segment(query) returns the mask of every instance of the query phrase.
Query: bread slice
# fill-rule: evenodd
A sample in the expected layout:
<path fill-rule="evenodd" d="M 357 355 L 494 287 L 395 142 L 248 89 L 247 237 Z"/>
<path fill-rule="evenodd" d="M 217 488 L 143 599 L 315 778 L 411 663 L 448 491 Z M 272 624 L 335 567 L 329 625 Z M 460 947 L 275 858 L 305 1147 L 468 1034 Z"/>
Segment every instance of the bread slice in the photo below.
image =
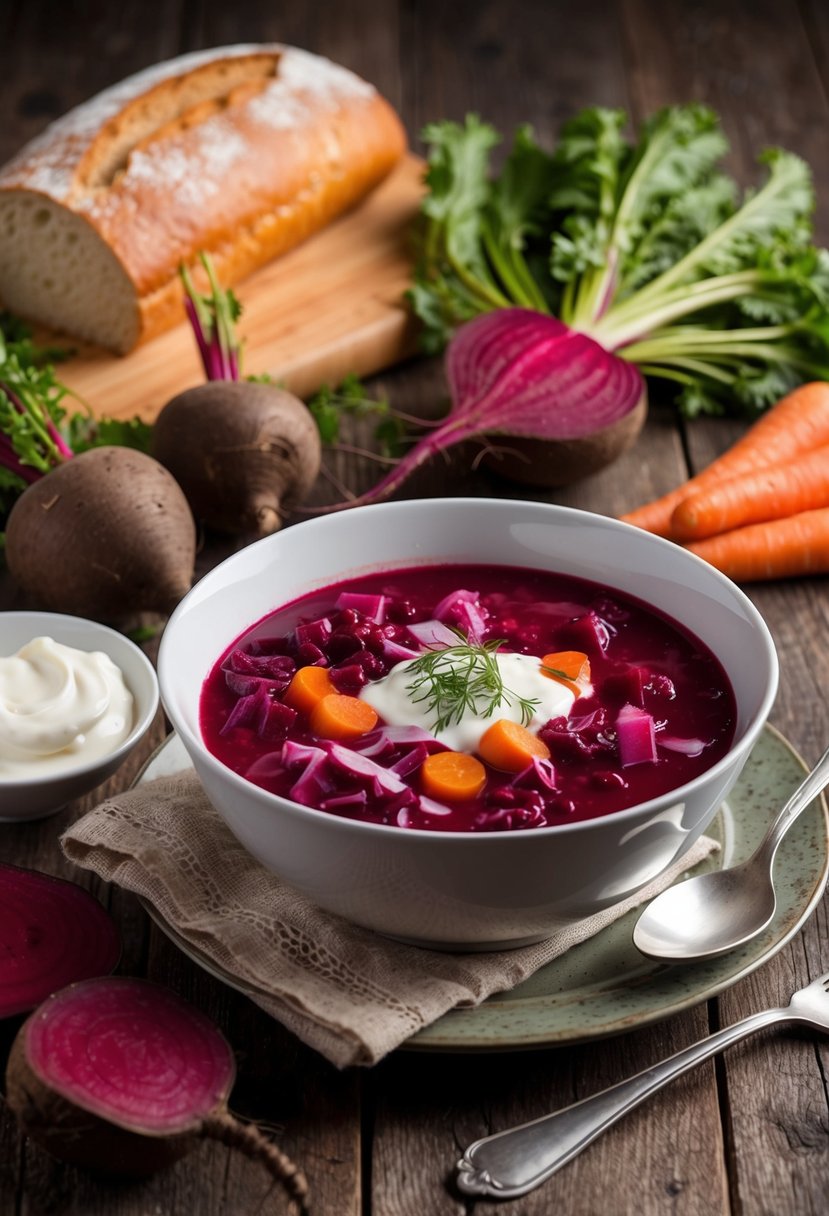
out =
<path fill-rule="evenodd" d="M 29 144 L 0 172 L 0 300 L 17 314 L 121 353 L 183 319 L 179 266 L 196 267 L 199 251 L 210 253 L 222 283 L 231 284 L 309 236 L 359 200 L 386 176 L 405 150 L 405 135 L 394 111 L 372 86 L 342 67 L 299 49 L 270 44 L 232 46 L 187 55 L 139 73 L 71 111 Z"/>

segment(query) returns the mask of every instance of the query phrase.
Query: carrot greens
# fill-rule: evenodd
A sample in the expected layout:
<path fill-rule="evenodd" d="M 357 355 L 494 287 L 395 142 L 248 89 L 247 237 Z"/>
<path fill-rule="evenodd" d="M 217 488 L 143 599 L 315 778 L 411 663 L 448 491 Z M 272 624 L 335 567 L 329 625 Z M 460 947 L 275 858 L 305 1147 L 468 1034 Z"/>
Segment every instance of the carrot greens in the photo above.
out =
<path fill-rule="evenodd" d="M 593 107 L 566 123 L 552 154 L 539 147 L 528 128 L 520 129 L 498 175 L 490 174 L 490 157 L 499 133 L 478 118 L 432 124 L 423 133 L 430 150 L 420 236 L 420 258 L 409 297 L 424 326 L 424 346 L 431 351 L 443 349 L 457 327 L 481 313 L 515 306 L 548 313 L 638 368 L 645 376 L 675 383 L 684 413 L 759 412 L 802 381 L 829 377 L 829 253 L 812 245 L 813 191 L 809 167 L 796 155 L 774 148 L 760 156 L 766 181 L 741 197 L 735 182 L 718 167 L 728 145 L 715 113 L 699 104 L 665 107 L 643 124 L 635 140 L 626 138 L 624 112 Z"/>

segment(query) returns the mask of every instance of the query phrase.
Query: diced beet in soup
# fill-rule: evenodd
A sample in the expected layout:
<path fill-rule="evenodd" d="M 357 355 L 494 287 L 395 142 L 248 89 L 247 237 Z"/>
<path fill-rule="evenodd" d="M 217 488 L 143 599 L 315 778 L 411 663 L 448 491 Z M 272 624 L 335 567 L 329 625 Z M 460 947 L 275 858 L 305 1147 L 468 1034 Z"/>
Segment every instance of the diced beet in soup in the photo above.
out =
<path fill-rule="evenodd" d="M 442 831 L 483 832 L 546 827 L 607 815 L 676 789 L 723 758 L 733 740 L 737 710 L 728 678 L 716 657 L 682 625 L 638 600 L 584 579 L 521 568 L 456 565 L 392 570 L 331 586 L 279 608 L 245 632 L 219 659 L 204 684 L 199 708 L 205 746 L 224 764 L 261 787 L 323 812 L 398 827 Z"/>

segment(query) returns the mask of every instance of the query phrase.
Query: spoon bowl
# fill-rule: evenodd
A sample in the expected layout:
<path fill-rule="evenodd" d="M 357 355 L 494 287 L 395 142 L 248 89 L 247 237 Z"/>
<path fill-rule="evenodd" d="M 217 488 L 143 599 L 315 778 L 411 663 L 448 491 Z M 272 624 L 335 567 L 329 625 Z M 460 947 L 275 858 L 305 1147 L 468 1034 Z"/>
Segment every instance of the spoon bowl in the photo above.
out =
<path fill-rule="evenodd" d="M 777 850 L 785 834 L 802 812 L 829 783 L 829 752 L 829 748 L 792 795 L 771 825 L 754 854 L 738 866 L 686 879 L 663 892 L 646 907 L 634 927 L 633 941 L 638 950 L 648 958 L 666 962 L 692 962 L 717 957 L 750 941 L 769 925 L 777 908 L 773 879 L 773 865 Z"/>

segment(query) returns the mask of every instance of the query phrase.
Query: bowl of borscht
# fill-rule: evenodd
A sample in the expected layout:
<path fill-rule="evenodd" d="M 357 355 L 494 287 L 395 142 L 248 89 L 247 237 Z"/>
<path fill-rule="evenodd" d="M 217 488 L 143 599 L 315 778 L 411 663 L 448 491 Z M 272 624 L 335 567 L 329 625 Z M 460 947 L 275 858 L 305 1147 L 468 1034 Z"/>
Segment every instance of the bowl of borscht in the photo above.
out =
<path fill-rule="evenodd" d="M 497 949 L 530 943 L 632 895 L 668 867 L 704 832 L 741 771 L 770 711 L 777 687 L 777 659 L 769 631 L 748 597 L 721 573 L 676 545 L 601 515 L 546 504 L 488 499 L 430 499 L 365 507 L 303 522 L 238 551 L 201 580 L 177 607 L 163 635 L 158 666 L 163 703 L 212 805 L 245 848 L 263 865 L 319 906 L 375 931 L 419 944 L 459 950 Z"/>

